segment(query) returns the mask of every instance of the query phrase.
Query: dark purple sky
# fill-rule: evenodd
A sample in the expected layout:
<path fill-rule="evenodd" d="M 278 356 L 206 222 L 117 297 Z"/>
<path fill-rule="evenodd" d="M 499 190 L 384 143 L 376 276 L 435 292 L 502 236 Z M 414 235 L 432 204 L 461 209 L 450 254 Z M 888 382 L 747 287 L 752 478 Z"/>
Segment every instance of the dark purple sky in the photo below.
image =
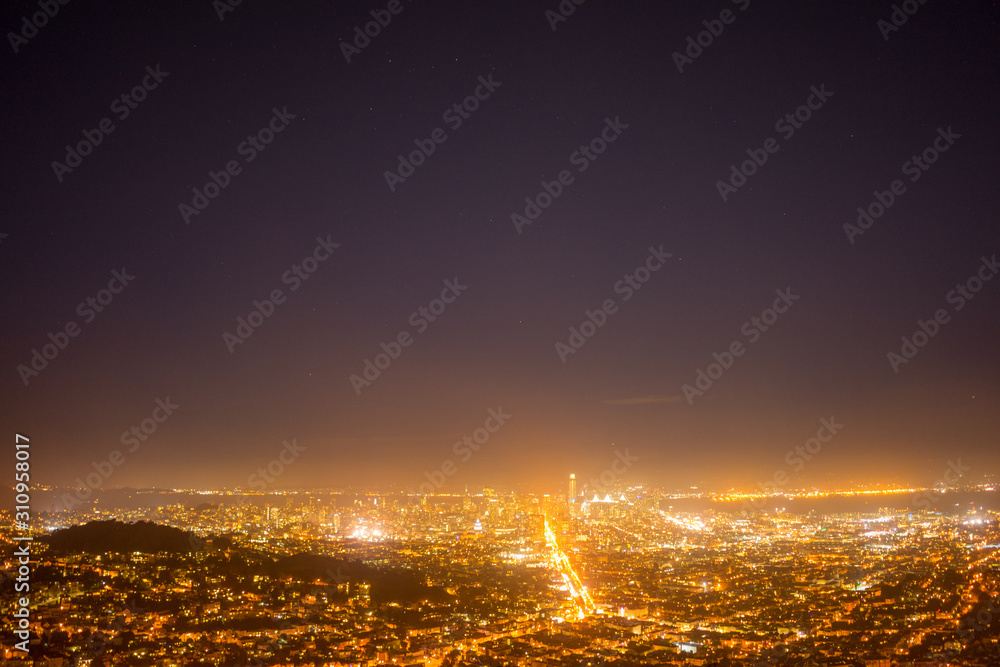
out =
<path fill-rule="evenodd" d="M 21 22 L 41 10 L 36 2 L 7 3 L 0 14 L 4 31 L 34 35 L 5 45 L 2 259 L 2 430 L 31 435 L 35 482 L 66 485 L 121 451 L 104 486 L 251 486 L 251 476 L 297 442 L 268 488 L 377 482 L 415 488 L 444 466 L 446 488 L 524 482 L 562 490 L 566 476 L 596 477 L 626 449 L 634 460 L 621 479 L 669 486 L 750 487 L 784 469 L 827 418 L 844 425 L 799 471 L 796 484 L 830 487 L 858 481 L 931 484 L 959 457 L 973 479 L 998 472 L 1000 280 L 984 282 L 970 300 L 953 294 L 998 253 L 998 3 L 925 3 L 891 32 L 892 2 L 690 3 L 584 2 L 553 30 L 545 13 L 559 3 L 402 3 L 389 15 L 385 3 L 242 3 L 222 17 L 208 0 L 182 9 L 157 3 L 65 4 L 35 32 Z M 281 302 L 244 343 L 223 338 L 277 289 Z M 341 45 L 374 11 L 392 20 L 347 62 Z M 408 343 L 369 386 L 350 380 L 402 333 Z M 904 365 L 887 358 L 940 309 L 936 333 Z M 602 326 L 572 355 L 556 348 L 610 299 Z M 434 149 L 402 182 L 384 175 L 420 144 Z M 560 194 L 530 225 L 512 222 L 544 188 Z M 893 204 L 860 235 L 844 230 L 877 198 Z M 70 171 L 55 166 L 88 132 L 101 142 Z M 719 183 L 750 156 L 764 162 L 722 199 Z M 225 187 L 195 216 L 178 209 L 195 204 L 212 171 Z M 51 335 L 66 344 L 35 376 L 25 372 Z M 741 353 L 722 374 L 708 366 L 735 342 Z M 688 63 L 673 54 L 722 28 Z M 710 387 L 687 401 L 700 370 L 717 374 Z M 798 297 L 774 320 L 776 289 Z M 490 426 L 478 450 L 454 444 Z M 142 442 L 121 436 L 152 417 Z M 489 411 L 501 408 L 510 419 L 488 421 Z"/>

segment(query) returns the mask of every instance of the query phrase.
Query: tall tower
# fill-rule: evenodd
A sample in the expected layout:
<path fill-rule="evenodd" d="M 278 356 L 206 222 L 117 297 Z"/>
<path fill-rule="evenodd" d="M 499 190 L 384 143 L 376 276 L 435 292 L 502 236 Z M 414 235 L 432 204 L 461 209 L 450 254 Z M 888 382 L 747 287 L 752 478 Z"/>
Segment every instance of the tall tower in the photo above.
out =
<path fill-rule="evenodd" d="M 568 497 L 567 502 L 572 506 L 576 499 L 577 494 L 576 487 L 576 481 L 575 474 L 571 474 L 569 482 Z"/>

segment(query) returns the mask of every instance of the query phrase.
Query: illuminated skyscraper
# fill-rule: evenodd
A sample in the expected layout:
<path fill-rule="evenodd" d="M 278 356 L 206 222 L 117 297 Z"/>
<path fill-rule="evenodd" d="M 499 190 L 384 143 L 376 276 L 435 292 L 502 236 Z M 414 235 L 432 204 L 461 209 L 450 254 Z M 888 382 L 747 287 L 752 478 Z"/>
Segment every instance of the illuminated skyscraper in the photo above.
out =
<path fill-rule="evenodd" d="M 570 476 L 567 502 L 571 507 L 575 502 L 577 494 L 575 474 L 571 474 Z"/>

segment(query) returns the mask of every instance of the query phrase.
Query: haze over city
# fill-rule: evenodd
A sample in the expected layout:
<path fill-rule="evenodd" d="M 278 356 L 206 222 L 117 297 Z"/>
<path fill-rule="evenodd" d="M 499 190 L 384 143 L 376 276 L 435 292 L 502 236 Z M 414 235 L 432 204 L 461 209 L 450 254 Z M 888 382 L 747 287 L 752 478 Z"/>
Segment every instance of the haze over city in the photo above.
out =
<path fill-rule="evenodd" d="M 556 484 L 569 473 L 598 474 L 622 447 L 642 458 L 631 474 L 649 483 L 684 487 L 752 485 L 832 417 L 846 426 L 801 477 L 818 488 L 860 483 L 930 484 L 959 455 L 982 471 L 996 471 L 998 301 L 992 281 L 961 297 L 968 280 L 995 272 L 995 102 L 992 4 L 962 11 L 927 5 L 896 31 L 876 27 L 892 7 L 808 5 L 795 10 L 728 2 L 715 8 L 588 4 L 555 21 L 539 7 L 464 8 L 407 4 L 358 54 L 342 47 L 372 9 L 239 6 L 220 20 L 215 9 L 189 13 L 143 5 L 109 8 L 67 7 L 8 57 L 8 84 L 23 111 L 8 118 L 4 263 L 6 427 L 34 430 L 37 474 L 52 484 L 69 484 L 167 399 L 180 406 L 117 471 L 110 485 L 236 487 L 292 438 L 308 449 L 279 485 L 302 488 L 363 482 L 406 485 L 451 456 L 452 444 L 481 425 L 491 407 L 514 415 L 449 481 L 450 488 L 496 483 Z M 905 364 L 888 359 L 941 308 L 949 319 Z M 745 350 L 701 396 L 683 392 L 737 341 Z M 277 289 L 284 300 L 240 343 L 225 339 Z M 353 382 L 402 333 L 413 338 L 369 386 Z M 115 128 L 69 171 L 68 155 L 104 118 Z M 732 20 L 708 47 L 690 48 L 692 40 L 727 7 Z M 610 299 L 615 309 L 578 350 L 570 339 Z M 880 191 L 895 201 L 872 225 L 850 231 Z M 34 357 L 73 322 L 81 328 L 52 359 Z M 795 301 L 769 325 L 760 320 L 780 290 Z M 399 160 L 428 142 L 435 149 L 408 172 Z M 428 310 L 450 282 L 461 287 L 437 315 Z M 530 204 L 558 186 L 562 190 L 534 221 Z M 740 188 L 739 164 L 767 157 Z M 5 24 L 17 25 L 24 11 L 10 5 Z M 61 65 L 82 57 L 80 72 Z"/>

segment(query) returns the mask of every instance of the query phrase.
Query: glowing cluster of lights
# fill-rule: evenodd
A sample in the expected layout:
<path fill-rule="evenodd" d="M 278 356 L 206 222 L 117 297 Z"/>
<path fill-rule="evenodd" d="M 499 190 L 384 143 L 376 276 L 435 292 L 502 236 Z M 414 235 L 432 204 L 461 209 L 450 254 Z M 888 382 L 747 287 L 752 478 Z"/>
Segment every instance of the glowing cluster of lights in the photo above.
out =
<path fill-rule="evenodd" d="M 371 528 L 362 525 L 357 527 L 351 534 L 351 538 L 367 541 L 378 541 L 382 539 L 383 535 L 381 529 L 373 527 Z"/>
<path fill-rule="evenodd" d="M 674 524 L 685 529 L 700 532 L 708 530 L 708 526 L 701 519 L 695 518 L 686 518 L 670 515 L 661 510 L 661 514 L 666 521 Z"/>

